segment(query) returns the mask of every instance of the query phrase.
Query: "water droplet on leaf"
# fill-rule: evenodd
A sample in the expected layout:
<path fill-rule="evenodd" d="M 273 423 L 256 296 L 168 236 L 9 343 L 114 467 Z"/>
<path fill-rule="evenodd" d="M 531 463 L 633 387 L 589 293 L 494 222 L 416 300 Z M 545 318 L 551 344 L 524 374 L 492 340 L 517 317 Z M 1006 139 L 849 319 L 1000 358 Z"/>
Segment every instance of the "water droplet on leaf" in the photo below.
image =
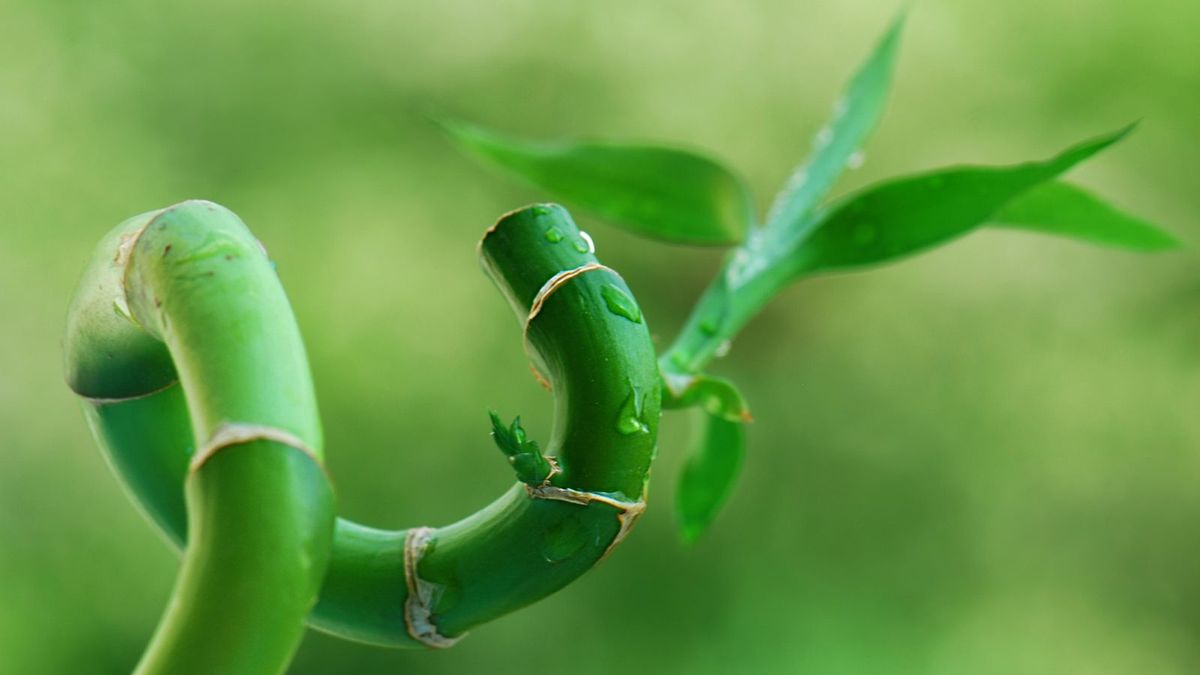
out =
<path fill-rule="evenodd" d="M 546 240 L 552 243 L 557 243 L 563 240 L 563 234 L 556 227 L 551 227 L 545 231 L 544 235 Z"/>
<path fill-rule="evenodd" d="M 717 358 L 722 358 L 726 356 L 730 351 L 732 347 L 732 343 L 730 340 L 726 340 L 720 344 L 715 351 L 714 354 Z"/>
<path fill-rule="evenodd" d="M 856 170 L 862 167 L 865 161 L 865 154 L 861 151 L 856 151 L 849 156 L 846 162 L 846 167 L 851 170 Z"/>
<path fill-rule="evenodd" d="M 808 179 L 808 173 L 807 168 L 802 168 L 790 176 L 788 182 L 788 189 L 797 189 L 805 184 Z"/>
<path fill-rule="evenodd" d="M 640 310 L 634 300 L 618 287 L 609 284 L 601 287 L 601 294 L 610 312 L 636 323 L 641 323 L 642 317 Z"/>
<path fill-rule="evenodd" d="M 816 148 L 822 148 L 830 144 L 833 138 L 833 131 L 828 127 L 823 127 L 817 134 L 814 139 L 813 143 Z"/>

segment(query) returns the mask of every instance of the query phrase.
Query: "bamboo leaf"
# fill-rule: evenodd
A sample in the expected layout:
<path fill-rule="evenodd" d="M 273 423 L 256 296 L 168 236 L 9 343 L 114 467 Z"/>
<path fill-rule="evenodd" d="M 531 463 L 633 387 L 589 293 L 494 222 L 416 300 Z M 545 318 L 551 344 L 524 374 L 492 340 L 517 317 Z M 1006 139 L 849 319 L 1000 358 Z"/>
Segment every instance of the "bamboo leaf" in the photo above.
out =
<path fill-rule="evenodd" d="M 701 421 L 691 450 L 685 462 L 678 485 L 676 503 L 681 535 L 685 542 L 692 543 L 707 530 L 730 494 L 744 458 L 744 424 L 730 421 L 721 416 L 701 413 Z"/>
<path fill-rule="evenodd" d="M 548 141 L 526 141 L 504 136 L 471 124 L 442 121 L 443 128 L 462 147 L 562 199 L 589 210 L 636 234 L 676 243 L 700 245 L 726 245 L 740 242 L 753 221 L 753 202 L 742 180 L 712 159 L 687 151 L 663 147 L 590 142 Z"/>
<path fill-rule="evenodd" d="M 987 222 L 1011 200 L 1052 179 L 1124 137 L 1133 127 L 1127 128 L 1078 144 L 1047 160 L 1002 167 L 957 167 L 885 182 L 868 188 L 837 203 L 788 254 L 791 274 L 800 275 L 818 271 L 855 268 L 911 255 L 962 235 Z"/>
<path fill-rule="evenodd" d="M 528 439 L 519 416 L 514 419 L 510 426 L 506 427 L 495 411 L 489 411 L 492 428 L 491 435 L 497 447 L 507 456 L 520 481 L 533 485 L 541 484 L 550 474 L 552 470 L 551 464 L 543 455 L 537 442 Z"/>
<path fill-rule="evenodd" d="M 904 17 L 900 15 L 878 43 L 872 53 L 849 82 L 842 96 L 835 105 L 832 117 L 814 138 L 814 150 L 804 164 L 797 168 L 773 203 L 767 219 L 768 227 L 785 229 L 798 226 L 830 190 L 847 165 L 853 166 L 861 161 L 860 150 L 881 117 L 889 87 Z"/>
<path fill-rule="evenodd" d="M 1181 242 L 1147 221 L 1119 210 L 1083 189 L 1061 181 L 1054 181 L 1035 187 L 1007 203 L 991 219 L 990 225 L 1008 228 L 1020 229 L 1075 238 L 1097 244 L 1144 251 L 1154 251 L 1178 248 Z"/>

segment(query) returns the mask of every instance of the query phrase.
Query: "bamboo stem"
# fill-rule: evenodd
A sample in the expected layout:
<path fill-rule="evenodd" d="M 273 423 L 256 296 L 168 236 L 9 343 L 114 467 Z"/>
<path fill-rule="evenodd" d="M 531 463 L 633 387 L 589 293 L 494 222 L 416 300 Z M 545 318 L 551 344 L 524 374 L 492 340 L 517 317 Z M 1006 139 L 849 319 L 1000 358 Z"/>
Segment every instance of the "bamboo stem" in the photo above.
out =
<path fill-rule="evenodd" d="M 327 565 L 334 518 L 333 496 L 320 463 L 321 439 L 314 395 L 300 335 L 282 288 L 260 246 L 236 216 L 209 202 L 187 202 L 125 223 L 102 242 L 74 304 L 67 337 L 68 377 L 74 389 L 88 397 L 93 427 L 112 444 L 133 434 L 146 443 L 109 456 L 132 490 L 148 490 L 161 505 L 146 509 L 180 542 L 184 512 L 189 539 L 171 603 L 136 671 L 140 673 L 281 673 L 290 662 Z M 157 451 L 152 443 L 169 442 L 174 452 Z M 171 472 L 173 481 L 163 482 L 162 473 Z"/>
<path fill-rule="evenodd" d="M 628 532 L 644 504 L 644 489 L 656 444 L 660 395 L 657 368 L 647 326 L 621 277 L 597 262 L 591 243 L 560 206 L 537 205 L 506 214 L 480 242 L 481 261 L 524 325 L 526 352 L 555 393 L 555 423 L 545 454 L 555 456 L 560 471 L 539 491 L 519 483 L 486 508 L 445 528 L 383 531 L 339 519 L 334 529 L 331 559 L 309 625 L 349 639 L 390 646 L 448 646 L 470 628 L 547 596 L 589 570 Z M 86 278 L 77 301 L 67 341 L 69 378 L 76 391 L 86 396 L 84 406 L 98 442 L 133 497 L 173 542 L 193 541 L 198 527 L 189 484 L 187 521 L 181 518 L 187 456 L 194 445 L 192 427 L 211 424 L 214 418 L 196 407 L 186 383 L 206 375 L 183 368 L 184 393 L 170 387 L 140 398 L 110 400 L 136 394 L 135 386 L 106 377 L 108 363 L 89 354 L 101 341 L 91 331 L 109 319 L 94 307 L 105 295 L 89 291 L 103 275 L 94 271 Z M 242 363 L 216 372 L 217 378 L 233 378 L 236 372 L 271 383 L 280 373 L 265 373 L 252 363 Z M 108 341 L 118 347 L 132 339 L 111 326 Z M 120 234 L 103 242 L 97 260 L 111 255 Z M 201 398 L 228 398 L 212 384 L 200 393 Z"/>

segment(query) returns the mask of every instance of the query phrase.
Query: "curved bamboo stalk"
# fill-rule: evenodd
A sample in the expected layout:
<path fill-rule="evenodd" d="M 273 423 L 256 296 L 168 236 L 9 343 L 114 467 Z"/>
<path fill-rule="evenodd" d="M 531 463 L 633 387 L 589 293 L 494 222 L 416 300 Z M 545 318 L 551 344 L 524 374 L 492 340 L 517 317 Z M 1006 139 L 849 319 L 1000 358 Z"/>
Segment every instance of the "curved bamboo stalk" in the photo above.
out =
<path fill-rule="evenodd" d="M 67 330 L 68 371 L 72 386 L 92 399 L 92 405 L 120 410 L 122 398 L 150 415 L 132 422 L 160 433 L 190 419 L 186 437 L 176 438 L 175 453 L 156 453 L 139 446 L 137 456 L 113 457 L 115 463 L 131 469 L 130 484 L 172 499 L 171 507 L 157 514 L 161 522 L 179 526 L 185 501 L 189 541 L 171 602 L 138 668 L 138 673 L 281 673 L 292 658 L 327 565 L 334 519 L 333 496 L 321 464 L 321 435 L 310 376 L 299 332 L 280 283 L 255 239 L 235 215 L 208 202 L 188 202 L 125 222 L 104 240 L 82 282 Z M 167 469 L 175 475 L 174 486 L 159 483 L 157 473 Z M 183 449 L 198 448 L 190 457 Z"/>
<path fill-rule="evenodd" d="M 314 627 L 349 639 L 390 646 L 449 646 L 470 628 L 547 596 L 586 572 L 626 535 L 643 508 L 645 486 L 656 443 L 660 393 L 654 350 L 643 318 L 620 276 L 597 261 L 591 243 L 560 206 L 538 205 L 508 213 L 486 233 L 478 248 L 485 269 L 505 295 L 525 329 L 525 345 L 533 365 L 555 394 L 555 424 L 546 451 L 558 468 L 544 484 L 518 484 L 481 511 L 447 527 L 384 531 L 338 519 L 328 572 L 309 622 Z M 180 488 L 184 480 L 179 457 L 189 454 L 192 421 L 182 407 L 191 399 L 170 385 L 171 372 L 147 373 L 135 384 L 149 395 L 114 401 L 113 390 L 126 396 L 137 387 L 106 375 L 106 362 L 89 357 L 95 346 L 93 300 L 75 309 L 77 338 L 68 337 L 68 370 L 73 388 L 85 398 L 85 410 L 100 445 L 133 497 L 174 543 L 190 540 Z M 145 347 L 132 338 L 113 331 L 115 346 Z"/>

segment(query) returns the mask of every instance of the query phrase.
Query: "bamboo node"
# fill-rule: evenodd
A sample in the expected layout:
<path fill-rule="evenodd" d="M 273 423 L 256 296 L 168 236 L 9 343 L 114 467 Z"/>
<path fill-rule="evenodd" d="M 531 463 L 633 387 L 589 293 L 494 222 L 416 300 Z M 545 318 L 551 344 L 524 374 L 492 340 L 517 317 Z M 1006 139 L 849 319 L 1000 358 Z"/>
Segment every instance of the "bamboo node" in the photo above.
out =
<path fill-rule="evenodd" d="M 538 367 L 530 351 L 528 337 L 529 328 L 533 320 L 540 312 L 546 300 L 556 291 L 562 287 L 570 280 L 587 272 L 597 270 L 604 270 L 620 277 L 614 270 L 598 262 L 589 262 L 574 268 L 560 271 L 548 279 L 539 290 L 532 301 L 531 306 L 523 327 L 522 341 L 524 350 L 530 363 L 530 368 L 536 380 L 548 391 L 553 391 L 552 385 L 549 380 Z"/>
<path fill-rule="evenodd" d="M 525 489 L 531 498 L 561 501 L 582 506 L 586 506 L 594 502 L 605 504 L 617 510 L 619 529 L 599 560 L 604 560 L 618 544 L 624 540 L 645 510 L 645 500 L 631 501 L 623 500 L 606 493 L 584 491 L 571 488 L 565 488 L 549 485 L 532 486 L 525 484 Z"/>
<path fill-rule="evenodd" d="M 439 585 L 420 578 L 418 574 L 418 566 L 429 545 L 435 530 L 426 526 L 407 530 L 404 549 L 404 567 L 405 579 L 408 592 L 404 608 L 404 618 L 408 634 L 415 640 L 427 646 L 440 649 L 452 646 L 466 634 L 450 638 L 440 634 L 432 618 L 435 596 L 439 589 Z"/>
<path fill-rule="evenodd" d="M 194 473 L 215 454 L 226 448 L 260 440 L 273 441 L 298 450 L 313 459 L 318 465 L 323 465 L 316 453 L 300 438 L 288 431 L 271 426 L 241 423 L 227 423 L 220 426 L 205 445 L 200 448 L 193 456 L 190 463 L 189 472 Z"/>

